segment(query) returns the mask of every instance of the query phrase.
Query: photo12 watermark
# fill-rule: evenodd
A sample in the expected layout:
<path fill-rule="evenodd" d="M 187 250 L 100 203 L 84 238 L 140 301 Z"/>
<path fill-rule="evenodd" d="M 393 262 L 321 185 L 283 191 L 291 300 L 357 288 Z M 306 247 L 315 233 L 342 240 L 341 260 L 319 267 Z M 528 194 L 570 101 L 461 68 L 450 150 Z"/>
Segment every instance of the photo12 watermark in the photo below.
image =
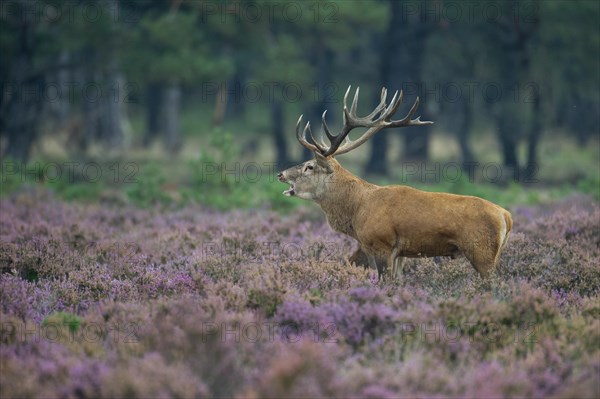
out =
<path fill-rule="evenodd" d="M 131 81 L 123 81 L 118 80 L 107 85 L 105 82 L 89 81 L 48 81 L 41 84 L 32 85 L 28 83 L 23 83 L 11 81 L 3 81 L 1 84 L 2 96 L 4 102 L 34 102 L 50 104 L 59 103 L 77 104 L 78 103 L 97 104 L 110 102 L 115 103 L 137 103 L 142 91 L 138 83 Z"/>
<path fill-rule="evenodd" d="M 333 81 L 307 83 L 298 81 L 241 81 L 230 82 L 211 80 L 201 82 L 200 90 L 202 103 L 212 104 L 215 102 L 240 104 L 239 103 L 271 103 L 278 101 L 288 104 L 303 102 L 337 104 L 341 102 L 347 87 Z M 455 81 L 431 81 L 425 82 L 403 81 L 396 87 L 389 87 L 388 90 L 401 90 L 406 98 L 419 97 L 423 103 L 450 104 L 463 102 L 468 104 L 481 103 L 491 104 L 500 103 L 528 104 L 537 102 L 541 96 L 542 85 L 535 81 L 524 81 L 507 82 L 476 80 L 457 80 Z M 544 93 L 544 97 L 548 98 L 551 93 Z M 133 85 L 130 89 L 137 87 Z"/>
<path fill-rule="evenodd" d="M 201 251 L 200 256 L 203 261 L 218 259 L 222 261 L 235 259 L 244 260 L 244 262 L 259 263 L 282 262 L 300 262 L 313 260 L 321 263 L 342 262 L 344 257 L 349 249 L 342 246 L 337 242 L 331 242 L 323 241 L 316 243 L 303 243 L 295 241 L 266 241 L 264 242 L 221 240 L 217 241 L 202 242 L 200 246 Z"/>
<path fill-rule="evenodd" d="M 326 323 L 312 323 L 301 326 L 295 323 L 281 323 L 269 321 L 242 323 L 217 323 L 208 321 L 202 323 L 202 327 L 201 342 L 208 342 L 212 340 L 237 343 L 245 342 L 250 343 L 278 341 L 288 343 L 297 343 L 304 340 L 310 340 L 316 343 L 338 343 L 336 324 L 332 322 Z"/>
<path fill-rule="evenodd" d="M 4 161 L 0 163 L 0 180 L 3 184 L 9 181 L 17 181 L 21 183 L 43 183 L 47 182 L 51 183 L 60 181 L 68 183 L 97 183 L 101 181 L 109 181 L 116 184 L 131 184 L 140 183 L 139 174 L 140 168 L 138 164 L 134 162 L 112 162 L 108 163 L 90 162 L 67 161 L 59 162 L 35 162 L 29 163 L 10 161 Z"/>
<path fill-rule="evenodd" d="M 0 324 L 0 342 L 32 342 L 47 341 L 53 343 L 74 343 L 78 342 L 95 343 L 102 343 L 108 340 L 115 344 L 122 343 L 139 343 L 139 325 L 133 322 L 113 323 L 86 322 L 84 323 L 45 321 L 39 325 L 19 322 L 3 321 Z"/>

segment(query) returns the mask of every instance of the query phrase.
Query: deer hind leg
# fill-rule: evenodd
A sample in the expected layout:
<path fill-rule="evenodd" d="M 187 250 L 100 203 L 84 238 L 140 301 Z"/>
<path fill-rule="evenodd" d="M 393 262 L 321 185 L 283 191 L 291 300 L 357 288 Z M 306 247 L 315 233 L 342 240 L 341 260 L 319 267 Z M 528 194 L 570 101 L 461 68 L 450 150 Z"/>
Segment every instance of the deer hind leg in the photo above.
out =
<path fill-rule="evenodd" d="M 500 250 L 499 246 L 491 245 L 474 245 L 467 250 L 463 251 L 465 255 L 472 265 L 482 278 L 487 279 L 496 266 L 497 256 Z"/>
<path fill-rule="evenodd" d="M 357 266 L 362 266 L 366 269 L 368 269 L 370 265 L 369 262 L 368 258 L 364 251 L 363 252 L 361 248 L 358 248 L 351 256 L 349 259 L 349 263 L 353 263 Z"/>

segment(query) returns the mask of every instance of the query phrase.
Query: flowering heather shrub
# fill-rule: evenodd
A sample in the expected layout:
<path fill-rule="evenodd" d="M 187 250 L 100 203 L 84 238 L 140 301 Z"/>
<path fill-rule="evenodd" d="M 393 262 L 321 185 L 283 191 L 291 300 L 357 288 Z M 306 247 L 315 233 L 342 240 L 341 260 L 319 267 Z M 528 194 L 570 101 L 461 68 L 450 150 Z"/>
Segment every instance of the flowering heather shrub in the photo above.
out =
<path fill-rule="evenodd" d="M 45 192 L 30 190 L 0 202 L 0 389 L 3 397 L 345 397 L 368 398 L 424 397 L 599 397 L 600 364 L 600 209 L 596 202 L 579 199 L 551 206 L 514 209 L 515 227 L 492 279 L 483 281 L 464 258 L 407 259 L 402 282 L 377 282 L 376 272 L 349 264 L 347 258 L 357 248 L 351 240 L 332 231 L 318 214 L 302 208 L 285 217 L 263 210 L 220 213 L 193 206 L 168 210 L 141 210 L 121 205 L 105 206 L 58 202 Z"/>
<path fill-rule="evenodd" d="M 181 398 L 209 397 L 208 388 L 190 369 L 177 363 L 169 363 L 159 354 L 150 351 L 142 356 L 128 358 L 126 362 L 120 363 L 105 374 L 98 384 L 100 389 L 89 388 L 83 392 L 85 397 L 99 397 L 116 398 L 125 395 L 129 398 L 151 398 L 155 397 L 166 398 L 174 397 Z"/>
<path fill-rule="evenodd" d="M 308 397 L 312 398 L 331 397 L 338 397 L 346 392 L 343 382 L 337 371 L 338 367 L 339 355 L 328 345 L 315 344 L 314 342 L 303 340 L 294 345 L 284 344 L 273 347 L 275 353 L 269 361 L 257 384 L 241 396 L 248 398 L 289 398 Z"/>

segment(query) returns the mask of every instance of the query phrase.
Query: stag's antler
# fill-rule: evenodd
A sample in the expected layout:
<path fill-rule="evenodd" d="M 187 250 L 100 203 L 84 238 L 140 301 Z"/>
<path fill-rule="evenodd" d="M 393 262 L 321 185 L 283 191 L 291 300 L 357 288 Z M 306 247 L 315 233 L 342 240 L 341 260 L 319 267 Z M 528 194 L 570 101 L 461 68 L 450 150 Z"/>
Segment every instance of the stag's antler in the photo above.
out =
<path fill-rule="evenodd" d="M 302 133 L 300 129 L 302 115 L 298 121 L 296 129 L 297 138 L 301 144 L 313 152 L 317 152 L 324 156 L 344 154 L 358 147 L 382 129 L 393 127 L 400 127 L 432 124 L 432 121 L 421 121 L 419 117 L 412 119 L 419 104 L 418 97 L 406 116 L 400 120 L 390 120 L 403 100 L 403 92 L 396 91 L 389 105 L 386 105 L 387 89 L 382 87 L 380 104 L 366 117 L 358 117 L 356 113 L 359 93 L 359 88 L 357 88 L 350 109 L 347 108 L 347 100 L 351 87 L 349 86 L 344 97 L 344 108 L 343 119 L 344 125 L 341 132 L 336 135 L 332 135 L 325 121 L 326 111 L 322 114 L 322 127 L 331 144 L 328 148 L 321 138 L 315 139 L 310 128 L 310 122 L 307 123 Z M 368 130 L 356 140 L 352 141 L 348 136 L 351 130 L 358 127 L 368 128 Z M 307 132 L 310 136 L 312 143 L 307 140 Z"/>

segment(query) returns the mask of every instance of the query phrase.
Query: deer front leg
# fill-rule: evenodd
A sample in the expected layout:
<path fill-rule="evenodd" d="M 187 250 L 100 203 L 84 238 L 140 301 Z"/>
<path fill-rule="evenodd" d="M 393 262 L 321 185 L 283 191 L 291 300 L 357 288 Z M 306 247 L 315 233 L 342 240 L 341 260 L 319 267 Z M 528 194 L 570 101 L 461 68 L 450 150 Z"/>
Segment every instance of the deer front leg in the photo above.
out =
<path fill-rule="evenodd" d="M 392 278 L 396 280 L 401 280 L 403 273 L 403 266 L 405 261 L 404 257 L 397 256 L 394 261 L 392 271 Z"/>
<path fill-rule="evenodd" d="M 389 262 L 388 262 L 391 268 L 391 274 L 390 272 L 391 279 L 397 279 L 398 275 L 398 269 L 400 257 L 399 256 L 400 251 L 399 249 L 399 245 L 396 244 L 392 249 L 392 251 L 390 255 Z"/>
<path fill-rule="evenodd" d="M 365 252 L 366 256 L 367 256 L 370 267 L 376 269 L 378 273 L 378 281 L 382 281 L 382 279 L 384 276 L 384 272 L 383 267 L 385 266 L 380 265 L 381 262 L 377 263 L 375 256 L 369 253 Z"/>
<path fill-rule="evenodd" d="M 394 246 L 392 247 L 392 251 L 390 255 L 389 262 L 391 269 L 391 280 L 399 280 L 402 276 L 403 270 L 403 266 L 405 258 L 400 256 L 401 250 L 401 240 L 397 239 Z"/>

